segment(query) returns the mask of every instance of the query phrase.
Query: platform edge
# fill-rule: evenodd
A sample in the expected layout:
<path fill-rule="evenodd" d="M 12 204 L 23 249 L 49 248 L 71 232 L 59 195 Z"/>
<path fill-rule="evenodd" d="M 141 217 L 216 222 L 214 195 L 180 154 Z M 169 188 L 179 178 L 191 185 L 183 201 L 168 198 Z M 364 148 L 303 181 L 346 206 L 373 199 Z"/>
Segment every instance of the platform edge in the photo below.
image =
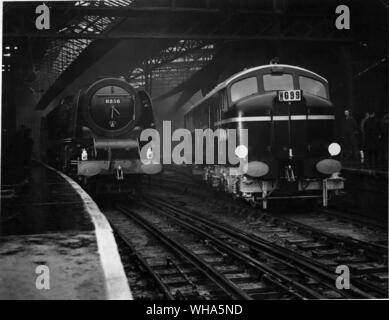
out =
<path fill-rule="evenodd" d="M 50 170 L 54 171 L 67 181 L 79 195 L 83 201 L 85 209 L 89 215 L 95 228 L 96 239 L 102 267 L 105 279 L 105 284 L 107 299 L 110 300 L 133 300 L 133 298 L 119 253 L 112 229 L 107 219 L 90 196 L 84 191 L 80 185 L 67 175 L 52 167 L 42 162 L 38 162 Z"/>

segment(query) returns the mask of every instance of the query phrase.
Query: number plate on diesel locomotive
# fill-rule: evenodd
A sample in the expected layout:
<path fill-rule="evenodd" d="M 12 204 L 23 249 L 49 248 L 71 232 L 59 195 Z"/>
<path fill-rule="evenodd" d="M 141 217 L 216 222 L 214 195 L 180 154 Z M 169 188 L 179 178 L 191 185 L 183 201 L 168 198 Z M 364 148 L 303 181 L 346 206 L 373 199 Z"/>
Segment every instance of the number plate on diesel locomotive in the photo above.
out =
<path fill-rule="evenodd" d="M 278 97 L 279 101 L 301 101 L 301 90 L 287 90 L 283 91 L 278 91 Z"/>

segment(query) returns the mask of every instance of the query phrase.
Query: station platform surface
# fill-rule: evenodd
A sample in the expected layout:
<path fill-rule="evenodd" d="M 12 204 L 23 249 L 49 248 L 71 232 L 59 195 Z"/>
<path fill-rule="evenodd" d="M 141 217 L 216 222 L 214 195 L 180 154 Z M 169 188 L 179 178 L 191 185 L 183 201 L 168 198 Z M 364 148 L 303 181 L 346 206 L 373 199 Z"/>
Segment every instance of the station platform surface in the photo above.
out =
<path fill-rule="evenodd" d="M 73 180 L 52 168 L 35 162 L 23 183 L 1 185 L 0 250 L 0 299 L 133 299 L 131 294 L 112 231 L 105 217 L 100 211 L 95 202 Z"/>

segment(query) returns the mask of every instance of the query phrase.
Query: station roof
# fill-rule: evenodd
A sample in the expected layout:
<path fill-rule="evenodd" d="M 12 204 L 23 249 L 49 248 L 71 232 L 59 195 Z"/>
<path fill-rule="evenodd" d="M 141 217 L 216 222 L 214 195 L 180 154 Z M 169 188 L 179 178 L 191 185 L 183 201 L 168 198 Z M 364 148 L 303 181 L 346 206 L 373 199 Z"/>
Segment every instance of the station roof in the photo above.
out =
<path fill-rule="evenodd" d="M 44 109 L 77 77 L 123 41 L 131 40 L 140 52 L 123 66 L 123 76 L 136 86 L 148 87 L 156 98 L 179 92 L 183 92 L 206 77 L 217 79 L 210 74 L 222 47 L 232 42 L 255 42 L 262 41 L 336 44 L 340 46 L 359 43 L 367 39 L 372 52 L 378 45 L 379 39 L 386 35 L 388 20 L 385 15 L 389 7 L 389 0 L 374 0 L 369 6 L 371 12 L 367 12 L 362 0 L 340 1 L 351 7 L 353 28 L 347 32 L 334 29 L 335 9 L 339 2 L 335 0 L 322 1 L 248 0 L 244 1 L 234 0 L 109 0 L 105 1 L 66 1 L 45 2 L 50 7 L 51 30 L 37 32 L 35 25 L 35 9 L 39 2 L 4 2 L 4 23 L 3 32 L 4 46 L 20 48 L 10 69 L 30 85 L 39 97 L 36 109 Z M 194 94 L 192 87 L 187 96 Z M 372 17 L 377 19 L 372 23 Z"/>

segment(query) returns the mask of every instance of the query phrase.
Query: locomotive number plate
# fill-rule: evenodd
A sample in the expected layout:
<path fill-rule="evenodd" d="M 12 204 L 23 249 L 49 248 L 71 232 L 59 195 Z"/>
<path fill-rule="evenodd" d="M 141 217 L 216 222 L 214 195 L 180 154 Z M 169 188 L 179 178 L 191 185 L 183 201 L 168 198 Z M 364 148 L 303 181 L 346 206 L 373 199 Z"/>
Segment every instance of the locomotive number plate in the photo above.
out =
<path fill-rule="evenodd" d="M 107 104 L 120 104 L 121 102 L 122 101 L 118 98 L 106 98 L 105 100 L 104 98 L 104 103 Z"/>
<path fill-rule="evenodd" d="M 279 101 L 301 101 L 301 90 L 287 90 L 283 91 L 278 91 L 278 97 Z"/>

